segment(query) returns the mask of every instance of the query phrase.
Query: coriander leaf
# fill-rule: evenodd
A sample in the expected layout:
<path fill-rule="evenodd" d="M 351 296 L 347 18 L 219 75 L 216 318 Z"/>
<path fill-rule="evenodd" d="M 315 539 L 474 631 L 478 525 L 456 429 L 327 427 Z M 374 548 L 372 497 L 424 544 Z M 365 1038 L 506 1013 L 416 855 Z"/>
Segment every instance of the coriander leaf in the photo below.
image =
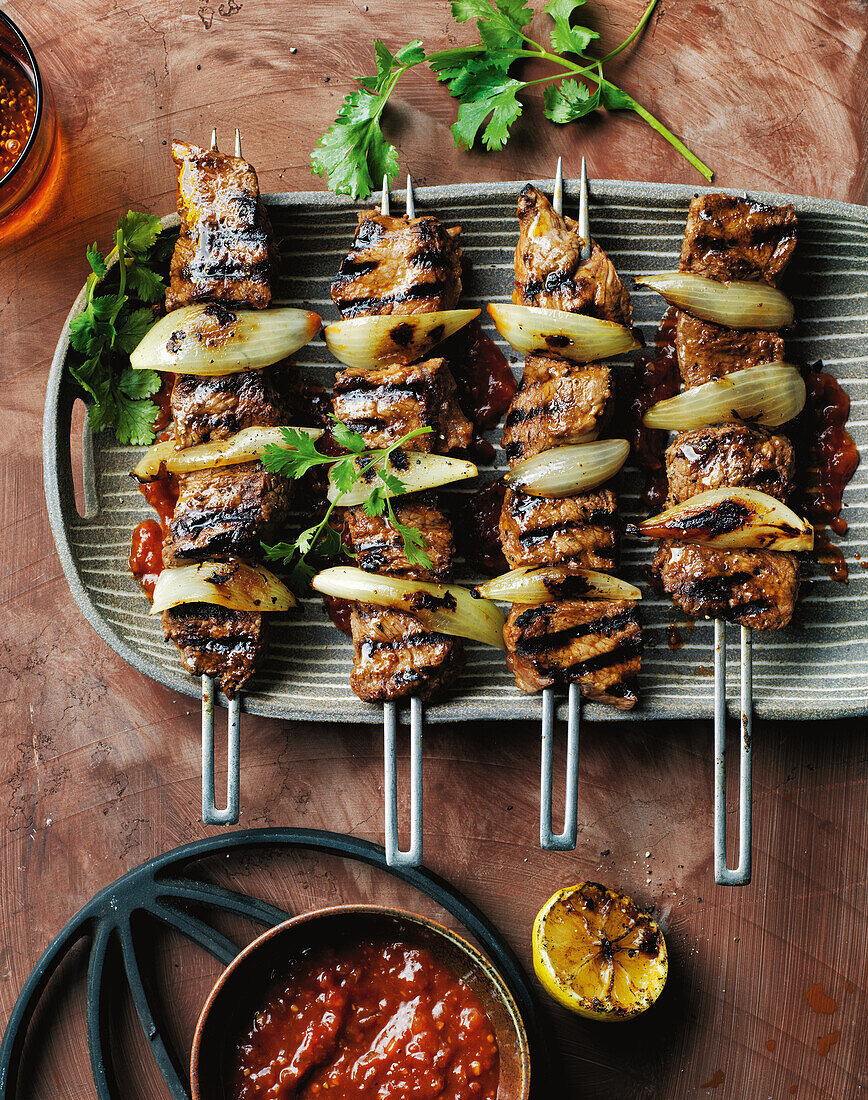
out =
<path fill-rule="evenodd" d="M 97 321 L 111 321 L 113 317 L 116 317 L 118 312 L 128 301 L 126 295 L 121 296 L 115 295 L 105 295 L 92 298 L 89 308 L 92 317 Z"/>
<path fill-rule="evenodd" d="M 179 227 L 174 227 L 162 230 L 154 245 L 147 253 L 147 261 L 149 265 L 164 264 L 170 260 L 179 235 Z"/>
<path fill-rule="evenodd" d="M 127 214 L 121 217 L 118 222 L 118 227 L 123 233 L 125 248 L 135 254 L 144 252 L 153 246 L 161 230 L 161 222 L 159 217 L 140 212 L 130 210 Z"/>
<path fill-rule="evenodd" d="M 154 439 L 153 424 L 160 410 L 151 400 L 130 398 L 119 392 L 116 397 L 116 410 L 114 426 L 116 439 L 122 444 L 145 445 L 152 443 Z"/>
<path fill-rule="evenodd" d="M 379 187 L 383 176 L 396 177 L 399 169 L 397 151 L 384 137 L 379 122 L 380 116 L 397 81 L 406 69 L 422 63 L 425 55 L 419 40 L 410 43 L 393 55 L 378 39 L 375 43 L 376 76 L 357 77 L 360 88 L 347 96 L 339 109 L 334 123 L 319 140 L 317 147 L 310 156 L 313 174 L 327 177 L 329 187 L 336 193 L 350 195 L 355 198 L 366 198 L 375 186 Z"/>
<path fill-rule="evenodd" d="M 285 445 L 267 444 L 260 458 L 265 468 L 271 472 L 277 473 L 291 480 L 301 477 L 314 467 L 334 460 L 320 454 L 316 449 L 314 440 L 308 435 L 293 428 L 282 428 L 281 433 Z"/>
<path fill-rule="evenodd" d="M 132 398 L 143 398 L 151 396 L 160 390 L 162 383 L 162 377 L 154 370 L 135 370 L 131 368 L 125 368 L 119 375 L 117 379 L 117 388 L 125 395 Z"/>
<path fill-rule="evenodd" d="M 322 529 L 324 524 L 320 523 L 303 530 L 296 539 L 295 547 L 299 555 L 303 557 L 313 546 Z"/>
<path fill-rule="evenodd" d="M 515 94 L 525 86 L 523 82 L 488 71 L 478 75 L 472 88 L 467 92 L 459 107 L 458 118 L 452 129 L 457 144 L 469 149 L 473 147 L 478 131 L 485 121 L 491 116 L 481 138 L 489 150 L 500 149 L 508 140 L 509 128 L 521 114 L 522 106 Z"/>
<path fill-rule="evenodd" d="M 368 497 L 363 503 L 362 507 L 366 515 L 370 517 L 374 517 L 382 515 L 386 506 L 386 500 L 384 488 L 378 485 L 373 487 Z"/>
<path fill-rule="evenodd" d="M 339 532 L 328 523 L 324 523 L 319 539 L 313 547 L 313 551 L 319 558 L 332 558 L 340 553 L 341 543 L 341 538 Z"/>
<path fill-rule="evenodd" d="M 70 343 L 74 349 L 85 356 L 94 354 L 98 348 L 103 346 L 105 339 L 105 334 L 100 331 L 100 327 L 96 324 L 90 311 L 86 310 L 71 322 L 69 328 L 69 337 Z"/>
<path fill-rule="evenodd" d="M 600 35 L 589 28 L 571 25 L 571 17 L 578 8 L 584 5 L 585 0 L 549 0 L 544 9 L 547 14 L 551 16 L 555 23 L 550 35 L 553 50 L 559 54 L 570 53 L 581 56 L 592 41 L 599 39 Z"/>
<path fill-rule="evenodd" d="M 100 279 L 105 277 L 107 269 L 104 257 L 97 247 L 97 243 L 95 241 L 86 251 L 88 261 L 94 274 Z"/>
<path fill-rule="evenodd" d="M 447 84 L 450 95 L 460 99 L 476 86 L 478 76 L 484 72 L 492 76 L 505 72 L 516 59 L 515 53 L 508 51 L 490 51 L 486 53 L 473 53 L 467 52 L 464 58 L 445 60 L 441 58 L 430 62 L 430 66 L 439 81 Z"/>
<path fill-rule="evenodd" d="M 330 474 L 330 480 L 332 480 L 339 493 L 343 494 L 349 492 L 355 484 L 359 478 L 358 470 L 353 460 L 348 458 L 334 464 L 331 469 Z"/>
<path fill-rule="evenodd" d="M 332 436 L 338 444 L 346 450 L 357 454 L 362 452 L 365 448 L 365 441 L 363 436 L 349 428 L 339 420 L 333 414 L 329 416 L 333 423 L 331 430 Z"/>
<path fill-rule="evenodd" d="M 392 495 L 404 495 L 407 491 L 407 486 L 395 475 L 380 470 L 378 472 L 380 479 Z"/>
<path fill-rule="evenodd" d="M 288 580 L 289 586 L 295 594 L 301 596 L 305 595 L 309 592 L 311 582 L 318 571 L 301 558 L 296 562 L 291 571 Z"/>
<path fill-rule="evenodd" d="M 259 542 L 266 562 L 279 562 L 289 565 L 296 552 L 296 543 L 281 542 L 271 545 L 261 542 Z"/>
<path fill-rule="evenodd" d="M 491 50 L 510 50 L 521 49 L 524 44 L 523 28 L 529 25 L 533 18 L 533 9 L 524 5 L 524 0 L 452 0 L 451 8 L 453 16 L 457 22 L 463 23 L 475 18 L 482 45 Z"/>
<path fill-rule="evenodd" d="M 599 86 L 593 95 L 586 86 L 571 79 L 562 82 L 560 86 L 550 85 L 544 90 L 544 109 L 546 117 L 559 124 L 565 124 L 577 120 L 600 106 L 600 91 Z"/>
<path fill-rule="evenodd" d="M 141 262 L 133 262 L 127 269 L 127 277 L 128 285 L 143 302 L 156 302 L 164 300 L 166 285 L 164 279 Z"/>
<path fill-rule="evenodd" d="M 402 538 L 404 556 L 411 565 L 418 565 L 430 570 L 433 566 L 430 557 L 424 548 L 424 535 L 414 527 L 400 523 L 396 517 L 390 500 L 387 498 L 386 503 L 388 511 L 388 520 L 390 525 Z"/>
<path fill-rule="evenodd" d="M 116 331 L 114 346 L 128 355 L 132 353 L 152 326 L 154 322 L 154 315 L 150 309 L 143 307 L 116 319 Z"/>
<path fill-rule="evenodd" d="M 634 110 L 637 104 L 633 98 L 616 86 L 602 78 L 599 89 L 601 94 L 602 105 L 609 110 Z"/>
<path fill-rule="evenodd" d="M 107 394 L 110 386 L 109 379 L 103 376 L 99 355 L 86 359 L 80 364 L 70 361 L 69 365 L 70 373 L 82 388 L 98 403 L 102 402 Z"/>

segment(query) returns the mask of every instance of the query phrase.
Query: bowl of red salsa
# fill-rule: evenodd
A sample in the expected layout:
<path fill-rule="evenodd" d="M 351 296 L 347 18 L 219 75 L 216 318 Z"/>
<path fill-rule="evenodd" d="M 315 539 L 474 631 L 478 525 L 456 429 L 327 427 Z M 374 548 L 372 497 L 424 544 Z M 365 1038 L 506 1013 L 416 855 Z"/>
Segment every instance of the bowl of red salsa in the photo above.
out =
<path fill-rule="evenodd" d="M 202 1010 L 191 1050 L 192 1100 L 527 1100 L 529 1092 L 530 1066 L 527 1036 L 516 1004 L 497 969 L 463 937 L 424 916 L 380 906 L 350 905 L 324 909 L 290 919 L 254 940 L 223 972 Z"/>

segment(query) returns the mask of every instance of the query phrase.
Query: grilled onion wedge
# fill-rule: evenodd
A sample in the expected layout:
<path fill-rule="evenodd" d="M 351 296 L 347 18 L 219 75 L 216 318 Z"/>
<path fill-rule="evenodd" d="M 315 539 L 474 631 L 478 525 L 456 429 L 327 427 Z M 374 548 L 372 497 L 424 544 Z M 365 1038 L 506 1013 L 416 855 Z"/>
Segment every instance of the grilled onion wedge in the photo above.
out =
<path fill-rule="evenodd" d="M 814 533 L 812 525 L 774 497 L 749 488 L 720 488 L 700 493 L 636 525 L 628 525 L 628 533 L 659 539 L 672 539 L 724 549 L 751 548 L 785 551 L 812 550 L 814 541 Z"/>
<path fill-rule="evenodd" d="M 616 577 L 598 571 L 560 566 L 543 565 L 535 567 L 519 567 L 474 587 L 471 592 L 475 597 L 528 605 L 539 605 L 553 600 L 578 599 L 641 600 L 640 589 Z"/>
<path fill-rule="evenodd" d="M 501 611 L 491 601 L 475 599 L 464 587 L 382 576 L 349 566 L 336 566 L 316 574 L 311 583 L 315 590 L 329 596 L 387 607 L 411 613 L 429 630 L 479 641 L 504 650 L 503 631 L 505 619 Z"/>
<path fill-rule="evenodd" d="M 723 282 L 694 274 L 681 272 L 664 272 L 634 277 L 636 283 L 650 288 L 658 293 L 670 304 L 698 318 L 736 329 L 758 329 L 775 331 L 792 323 L 794 315 L 793 304 L 782 292 L 764 282 L 754 281 L 731 281 Z"/>
<path fill-rule="evenodd" d="M 346 319 L 325 325 L 324 338 L 331 354 L 342 363 L 353 368 L 371 369 L 388 364 L 411 364 L 423 358 L 437 345 L 479 316 L 481 309 L 458 309 L 409 315 L 393 314 L 366 316 Z"/>
<path fill-rule="evenodd" d="M 642 347 L 631 330 L 616 323 L 566 311 L 507 303 L 490 303 L 487 308 L 499 332 L 514 349 L 523 354 L 550 355 L 582 363 L 616 355 Z"/>
<path fill-rule="evenodd" d="M 155 584 L 150 614 L 155 615 L 175 606 L 192 603 L 204 603 L 247 612 L 277 612 L 296 607 L 296 600 L 291 591 L 274 575 L 260 566 L 251 566 L 234 559 L 228 562 L 208 562 L 163 569 Z"/>
<path fill-rule="evenodd" d="M 773 427 L 786 423 L 795 417 L 804 408 L 806 397 L 805 384 L 797 367 L 779 362 L 741 369 L 687 390 L 653 405 L 644 413 L 643 422 L 646 427 L 679 431 L 740 420 Z"/>
<path fill-rule="evenodd" d="M 609 439 L 601 441 L 582 443 L 549 449 L 522 461 L 504 476 L 511 486 L 531 495 L 547 497 L 563 497 L 599 486 L 611 478 L 621 469 L 630 451 L 629 441 L 622 439 Z"/>
<path fill-rule="evenodd" d="M 311 341 L 322 326 L 321 318 L 314 312 L 286 307 L 257 310 L 236 309 L 217 303 L 201 303 L 176 309 L 164 316 L 147 332 L 130 356 L 131 366 L 136 369 L 150 369 L 185 374 L 214 376 L 264 368 L 290 355 Z"/>
<path fill-rule="evenodd" d="M 478 474 L 478 469 L 472 462 L 435 454 L 397 450 L 391 453 L 386 461 L 363 465 L 365 460 L 353 459 L 361 478 L 349 491 L 342 493 L 334 482 L 331 468 L 329 475 L 328 500 L 348 507 L 363 503 L 369 497 L 373 484 L 380 484 L 386 496 L 392 497 L 398 495 L 389 484 L 381 484 L 377 474 L 378 469 L 389 475 L 389 481 L 396 477 L 403 486 L 402 493 L 414 493 L 474 477 Z"/>
<path fill-rule="evenodd" d="M 162 440 L 151 446 L 133 470 L 133 475 L 139 482 L 149 482 L 157 479 L 165 473 L 188 473 L 193 471 L 255 461 L 261 458 L 266 447 L 272 445 L 290 450 L 281 433 L 287 429 L 280 427 L 249 427 L 224 440 L 214 440 L 181 450 L 176 449 L 173 439 Z M 323 434 L 321 429 L 294 426 L 293 430 L 303 433 L 316 440 Z"/>

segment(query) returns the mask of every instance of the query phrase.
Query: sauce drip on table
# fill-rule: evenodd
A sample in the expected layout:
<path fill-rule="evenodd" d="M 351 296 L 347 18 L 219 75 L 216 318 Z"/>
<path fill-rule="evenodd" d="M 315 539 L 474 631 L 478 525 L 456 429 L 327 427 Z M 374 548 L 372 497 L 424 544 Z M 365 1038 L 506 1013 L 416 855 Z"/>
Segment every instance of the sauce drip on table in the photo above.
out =
<path fill-rule="evenodd" d="M 231 1100 L 314 1100 L 494 1100 L 498 1089 L 499 1055 L 490 1021 L 473 992 L 427 951 L 398 942 L 325 949 L 296 961 L 288 977 L 275 982 L 237 1046 Z"/>
<path fill-rule="evenodd" d="M 642 352 L 635 361 L 635 388 L 631 408 L 631 441 L 633 455 L 646 476 L 646 483 L 639 500 L 650 510 L 658 511 L 662 508 L 668 489 L 664 457 L 669 435 L 665 431 L 644 427 L 642 417 L 648 409 L 659 401 L 675 396 L 680 391 L 680 381 L 675 340 L 676 328 L 676 311 L 670 307 L 661 320 L 655 340 L 656 350 L 654 354 Z"/>

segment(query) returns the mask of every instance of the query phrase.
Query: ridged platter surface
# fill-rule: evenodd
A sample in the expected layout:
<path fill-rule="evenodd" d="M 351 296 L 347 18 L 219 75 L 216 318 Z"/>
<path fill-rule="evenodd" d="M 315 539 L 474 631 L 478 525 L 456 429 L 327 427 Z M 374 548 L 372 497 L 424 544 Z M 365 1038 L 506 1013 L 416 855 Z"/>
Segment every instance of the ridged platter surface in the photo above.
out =
<path fill-rule="evenodd" d="M 823 361 L 841 380 L 853 399 L 849 427 L 863 460 L 845 495 L 845 515 L 851 530 L 842 545 L 850 567 L 849 585 L 837 583 L 815 567 L 789 629 L 753 635 L 755 714 L 768 718 L 828 717 L 868 713 L 868 570 L 868 450 L 868 207 L 757 192 L 750 195 L 768 203 L 794 202 L 799 218 L 799 244 L 788 275 L 799 324 L 787 343 L 788 358 L 795 362 Z M 45 486 L 49 513 L 61 561 L 75 598 L 98 633 L 131 665 L 171 689 L 198 696 L 199 684 L 182 671 L 174 645 L 166 642 L 126 564 L 131 531 L 149 511 L 129 475 L 140 449 L 118 446 L 107 432 L 85 443 L 86 518 L 75 509 L 68 429 L 76 390 L 64 368 L 67 346 L 65 325 L 51 369 L 44 421 Z M 318 600 L 308 600 L 299 613 L 277 619 L 267 660 L 243 697 L 246 711 L 275 717 L 329 721 L 379 721 L 381 709 L 359 701 L 348 686 L 352 647 L 328 622 Z M 709 717 L 712 712 L 712 623 L 700 621 L 689 631 L 681 612 L 650 589 L 645 575 L 654 547 L 627 539 L 620 574 L 644 589 L 640 610 L 647 637 L 636 718 Z M 591 187 L 591 230 L 623 276 L 672 267 L 677 262 L 689 200 L 700 188 L 596 180 Z M 352 238 L 358 205 L 323 192 L 266 196 L 283 257 L 279 304 L 303 306 L 335 319 L 328 286 Z M 416 192 L 417 211 L 436 213 L 445 223 L 462 225 L 462 247 L 471 264 L 462 305 L 510 299 L 516 229 L 515 200 L 523 182 L 423 188 Z M 537 718 L 541 699 L 518 692 L 499 651 L 468 642 L 466 669 L 452 693 L 426 710 L 428 721 Z M 628 280 L 639 325 L 651 344 L 662 309 L 661 298 Z M 298 366 L 330 387 L 336 366 L 319 340 L 297 354 Z M 620 503 L 627 520 L 637 514 L 640 475 L 628 467 L 622 475 Z M 586 716 L 600 721 L 629 718 L 603 705 L 587 704 Z M 737 636 L 733 627 L 729 676 L 737 692 Z M 685 644 L 674 652 L 668 645 L 669 624 L 677 624 Z M 575 184 L 566 185 L 566 212 L 577 209 Z M 505 468 L 499 451 L 496 465 L 482 472 L 487 479 Z M 616 371 L 631 370 L 628 359 L 611 361 Z M 461 565 L 457 579 L 472 582 L 474 575 Z M 394 193 L 395 209 L 403 209 L 402 194 Z"/>

